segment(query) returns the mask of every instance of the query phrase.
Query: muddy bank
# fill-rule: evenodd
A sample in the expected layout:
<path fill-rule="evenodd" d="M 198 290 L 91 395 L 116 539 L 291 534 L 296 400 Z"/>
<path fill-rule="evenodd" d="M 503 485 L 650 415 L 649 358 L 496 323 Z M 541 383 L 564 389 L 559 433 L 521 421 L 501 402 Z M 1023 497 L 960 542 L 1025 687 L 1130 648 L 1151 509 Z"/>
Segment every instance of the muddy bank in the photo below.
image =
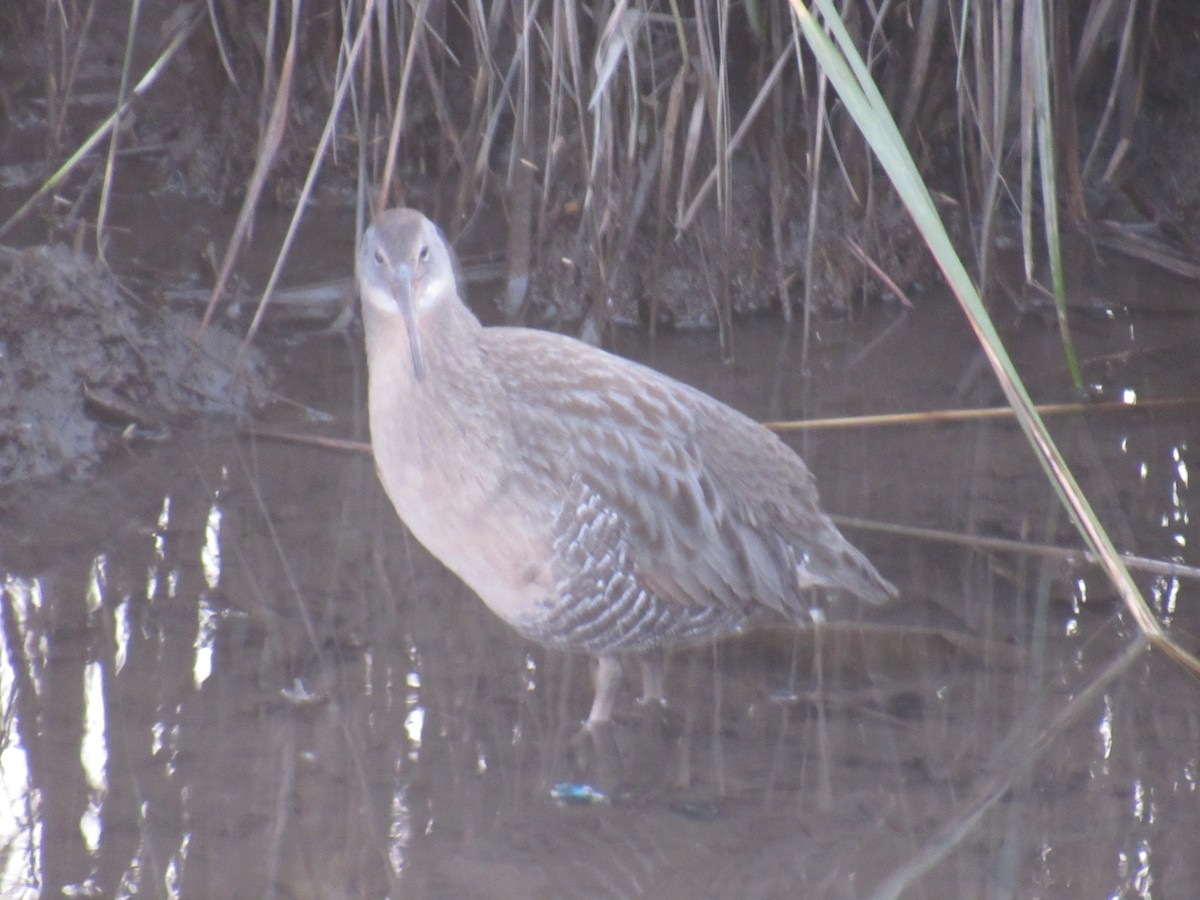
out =
<path fill-rule="evenodd" d="M 104 455 L 115 448 L 167 436 L 173 424 L 192 414 L 244 417 L 267 398 L 267 367 L 260 352 L 252 348 L 239 357 L 240 339 L 220 326 L 209 327 L 196 344 L 199 320 L 193 313 L 149 305 L 123 287 L 110 272 L 83 256 L 61 246 L 40 246 L 0 254 L 0 485 L 59 476 L 78 478 L 89 474 Z"/>

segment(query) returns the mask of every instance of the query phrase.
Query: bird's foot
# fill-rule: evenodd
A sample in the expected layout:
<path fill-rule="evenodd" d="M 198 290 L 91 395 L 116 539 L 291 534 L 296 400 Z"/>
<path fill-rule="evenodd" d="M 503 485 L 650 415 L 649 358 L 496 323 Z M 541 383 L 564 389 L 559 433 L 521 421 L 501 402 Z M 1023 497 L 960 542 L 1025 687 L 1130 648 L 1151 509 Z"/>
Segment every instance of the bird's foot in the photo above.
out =
<path fill-rule="evenodd" d="M 611 798 L 619 783 L 621 770 L 620 757 L 613 725 L 610 721 L 594 721 L 590 719 L 582 724 L 579 730 L 567 743 L 577 777 L 575 782 L 587 785 L 600 794 Z"/>

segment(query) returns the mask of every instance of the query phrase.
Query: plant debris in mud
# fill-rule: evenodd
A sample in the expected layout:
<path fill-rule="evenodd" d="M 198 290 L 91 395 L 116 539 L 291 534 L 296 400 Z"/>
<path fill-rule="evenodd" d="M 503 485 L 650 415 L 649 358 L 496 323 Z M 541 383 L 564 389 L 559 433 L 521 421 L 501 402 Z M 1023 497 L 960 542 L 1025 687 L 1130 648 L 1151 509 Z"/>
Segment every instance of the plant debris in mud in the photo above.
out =
<path fill-rule="evenodd" d="M 192 343 L 200 322 L 188 312 L 144 307 L 122 290 L 115 277 L 96 263 L 61 246 L 39 246 L 0 256 L 0 485 L 63 475 L 74 479 L 88 474 L 109 448 L 129 440 L 161 434 L 170 423 L 190 414 L 243 416 L 266 400 L 266 367 L 259 353 L 249 348 L 238 361 L 239 338 L 216 326 L 208 327 L 199 344 Z"/>

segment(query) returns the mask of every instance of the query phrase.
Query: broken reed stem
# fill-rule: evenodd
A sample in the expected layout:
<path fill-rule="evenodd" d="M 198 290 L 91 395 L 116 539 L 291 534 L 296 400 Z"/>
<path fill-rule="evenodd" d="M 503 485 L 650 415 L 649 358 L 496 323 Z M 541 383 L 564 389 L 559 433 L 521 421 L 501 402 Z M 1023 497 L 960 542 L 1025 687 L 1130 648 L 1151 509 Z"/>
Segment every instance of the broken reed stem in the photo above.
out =
<path fill-rule="evenodd" d="M 956 544 L 983 552 L 1012 552 L 1059 559 L 1070 565 L 1084 562 L 1095 565 L 1100 562 L 1090 550 L 1035 543 L 1014 539 L 952 532 L 939 529 L 884 523 L 852 517 L 831 515 L 831 519 L 840 527 L 847 527 L 924 540 Z M 1121 557 L 1129 568 L 1165 577 L 1186 577 L 1200 580 L 1200 568 L 1180 563 L 1121 553 Z"/>
<path fill-rule="evenodd" d="M 966 422 L 1014 417 L 1013 409 L 1007 407 L 955 410 L 949 409 L 920 412 L 870 415 L 802 420 L 791 420 L 762 423 L 774 432 L 784 432 L 837 427 L 882 426 L 905 424 L 947 422 Z M 1034 406 L 1042 416 L 1081 412 L 1141 411 L 1200 405 L 1200 397 L 1190 396 L 1140 401 L 1133 403 L 1119 401 L 1042 404 Z"/>

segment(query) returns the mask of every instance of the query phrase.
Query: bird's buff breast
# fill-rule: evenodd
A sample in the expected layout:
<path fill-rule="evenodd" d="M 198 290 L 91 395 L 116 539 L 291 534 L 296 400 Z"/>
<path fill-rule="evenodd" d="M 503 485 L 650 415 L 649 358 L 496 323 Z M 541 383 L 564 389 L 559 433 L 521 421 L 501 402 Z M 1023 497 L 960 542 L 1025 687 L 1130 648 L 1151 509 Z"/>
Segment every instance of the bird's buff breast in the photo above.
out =
<path fill-rule="evenodd" d="M 546 540 L 540 534 L 546 523 L 535 521 L 506 494 L 483 459 L 462 460 L 443 449 L 433 451 L 437 462 L 418 458 L 422 452 L 409 443 L 402 450 L 390 444 L 385 435 L 373 438 L 378 475 L 400 518 L 422 545 L 460 578 L 500 617 L 513 624 L 520 622 L 552 588 L 553 581 L 544 562 L 549 556 Z"/>

